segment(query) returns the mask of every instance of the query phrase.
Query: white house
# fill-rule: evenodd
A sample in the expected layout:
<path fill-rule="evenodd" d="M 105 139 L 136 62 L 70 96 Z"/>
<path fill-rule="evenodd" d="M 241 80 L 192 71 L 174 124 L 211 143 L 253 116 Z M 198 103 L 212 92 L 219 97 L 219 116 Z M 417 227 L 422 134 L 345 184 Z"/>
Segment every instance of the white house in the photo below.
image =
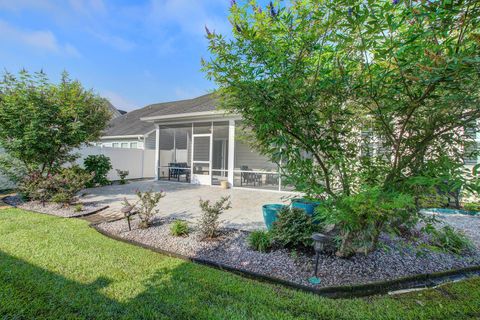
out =
<path fill-rule="evenodd" d="M 206 185 L 215 185 L 227 180 L 232 187 L 239 187 L 278 190 L 284 190 L 288 187 L 282 185 L 277 166 L 253 150 L 245 140 L 239 138 L 244 135 L 240 128 L 241 118 L 237 116 L 227 115 L 222 111 L 216 109 L 217 104 L 213 93 L 193 99 L 155 104 L 136 110 L 114 119 L 99 143 L 104 148 L 138 148 L 146 150 L 154 150 L 154 173 L 156 179 Z"/>

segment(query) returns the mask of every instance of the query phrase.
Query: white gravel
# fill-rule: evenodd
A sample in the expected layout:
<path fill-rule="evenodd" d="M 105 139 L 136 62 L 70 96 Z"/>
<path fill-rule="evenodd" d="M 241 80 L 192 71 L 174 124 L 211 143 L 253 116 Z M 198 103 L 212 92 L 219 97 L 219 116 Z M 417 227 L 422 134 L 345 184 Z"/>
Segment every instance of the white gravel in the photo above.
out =
<path fill-rule="evenodd" d="M 175 237 L 170 234 L 170 220 L 158 218 L 153 226 L 147 229 L 139 229 L 137 220 L 132 222 L 132 231 L 128 231 L 126 220 L 102 223 L 98 225 L 100 229 L 128 240 L 132 240 L 167 251 L 194 258 L 200 258 L 211 261 L 222 263 L 229 266 L 305 285 L 310 285 L 307 279 L 313 275 L 314 265 L 314 258 L 313 254 L 292 253 L 286 250 L 277 250 L 266 253 L 261 253 L 250 249 L 246 243 L 248 232 L 231 229 L 222 230 L 221 236 L 214 240 L 201 240 L 199 233 L 193 229 L 188 237 Z M 477 242 L 477 251 L 461 256 L 429 250 L 419 243 L 410 242 L 405 239 L 382 236 L 380 248 L 367 256 L 359 254 L 349 259 L 343 259 L 330 255 L 321 255 L 319 264 L 318 275 L 322 282 L 314 287 L 361 284 L 377 281 L 388 280 L 412 275 L 443 271 L 476 265 L 480 265 L 480 247 Z"/>
<path fill-rule="evenodd" d="M 96 203 L 86 202 L 80 202 L 82 205 L 82 211 L 75 211 L 75 205 L 68 206 L 64 206 L 54 203 L 47 203 L 43 204 L 38 201 L 34 201 L 24 202 L 17 196 L 9 196 L 4 198 L 3 197 L 3 201 L 8 204 L 16 207 L 21 209 L 63 217 L 70 218 L 74 217 L 78 217 L 90 214 L 99 210 L 106 207 Z"/>

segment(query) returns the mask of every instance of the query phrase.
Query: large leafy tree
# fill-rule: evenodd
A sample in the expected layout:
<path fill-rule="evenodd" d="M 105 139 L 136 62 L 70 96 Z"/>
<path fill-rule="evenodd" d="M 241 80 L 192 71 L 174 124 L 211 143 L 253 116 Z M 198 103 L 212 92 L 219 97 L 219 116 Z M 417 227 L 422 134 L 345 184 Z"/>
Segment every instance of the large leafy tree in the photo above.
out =
<path fill-rule="evenodd" d="M 17 75 L 6 73 L 0 83 L 0 143 L 9 156 L 24 166 L 28 173 L 35 172 L 45 175 L 57 170 L 63 164 L 74 159 L 73 149 L 91 141 L 96 141 L 105 128 L 111 116 L 105 100 L 91 91 L 84 89 L 79 81 L 70 80 L 67 73 L 63 74 L 58 84 L 52 84 L 43 72 L 32 74 L 26 71 L 22 71 Z"/>
<path fill-rule="evenodd" d="M 264 9 L 256 1 L 232 2 L 230 19 L 233 27 L 233 36 L 229 37 L 207 30 L 212 58 L 203 62 L 205 71 L 219 86 L 225 108 L 229 111 L 242 114 L 245 125 L 251 128 L 260 150 L 282 165 L 285 174 L 299 190 L 315 194 L 325 193 L 332 198 L 354 194 L 367 184 L 381 185 L 384 190 L 403 189 L 411 177 L 421 175 L 426 164 L 447 155 L 455 162 L 460 161 L 468 139 L 463 133 L 464 128 L 474 123 L 480 116 L 479 81 L 480 69 L 480 6 L 476 0 L 452 1 L 373 1 L 332 0 L 316 1 L 300 0 L 284 5 L 280 2 L 272 2 Z"/>
<path fill-rule="evenodd" d="M 206 30 L 212 59 L 202 62 L 207 75 L 218 84 L 223 107 L 228 111 L 242 115 L 244 125 L 250 129 L 260 151 L 279 164 L 286 179 L 299 190 L 315 196 L 324 195 L 328 200 L 322 210 L 324 218 L 340 226 L 342 239 L 339 255 L 347 255 L 358 250 L 357 243 L 361 242 L 361 251 L 375 248 L 380 232 L 390 227 L 398 230 L 402 227 L 415 225 L 417 209 L 443 186 L 457 189 L 465 180 L 465 175 L 460 173 L 465 152 L 473 141 L 471 135 L 465 134 L 465 128 L 475 127 L 480 114 L 480 3 L 474 0 L 426 1 L 384 0 L 299 0 L 286 3 L 276 1 L 263 8 L 255 1 L 232 1 L 230 20 L 233 27 L 232 37 Z M 469 185 L 469 190 L 478 190 L 478 183 Z"/>

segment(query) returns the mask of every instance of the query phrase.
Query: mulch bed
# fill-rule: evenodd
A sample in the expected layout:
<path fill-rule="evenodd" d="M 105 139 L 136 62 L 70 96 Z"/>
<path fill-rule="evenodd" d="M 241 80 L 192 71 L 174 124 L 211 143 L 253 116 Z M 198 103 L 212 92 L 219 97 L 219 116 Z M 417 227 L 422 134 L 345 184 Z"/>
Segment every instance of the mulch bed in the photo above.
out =
<path fill-rule="evenodd" d="M 55 203 L 48 203 L 43 204 L 38 201 L 32 201 L 24 202 L 19 196 L 13 195 L 15 196 L 8 196 L 2 199 L 6 204 L 22 209 L 61 217 L 70 218 L 81 217 L 93 214 L 105 209 L 109 207 L 100 205 L 96 203 L 84 202 L 79 202 L 82 206 L 82 211 L 75 211 L 75 205 L 65 206 L 60 205 Z"/>
<path fill-rule="evenodd" d="M 249 232 L 233 229 L 222 229 L 218 238 L 211 240 L 203 240 L 199 232 L 192 225 L 189 237 L 175 237 L 170 234 L 170 225 L 174 220 L 157 217 L 153 226 L 147 229 L 138 229 L 138 220 L 132 221 L 132 231 L 129 231 L 125 220 L 101 223 L 95 226 L 100 230 L 126 240 L 134 241 L 144 245 L 191 258 L 204 260 L 234 268 L 306 286 L 317 288 L 345 285 L 356 285 L 389 280 L 421 274 L 440 272 L 480 265 L 480 249 L 477 245 L 474 251 L 461 256 L 430 249 L 424 246 L 424 241 L 413 242 L 406 239 L 386 235 L 382 235 L 379 247 L 376 251 L 367 255 L 359 254 L 349 259 L 344 259 L 331 255 L 321 255 L 318 270 L 318 276 L 321 280 L 321 284 L 313 285 L 308 282 L 308 278 L 313 275 L 314 265 L 314 255 L 310 253 L 304 253 L 282 249 L 264 253 L 257 252 L 249 248 L 246 241 Z"/>

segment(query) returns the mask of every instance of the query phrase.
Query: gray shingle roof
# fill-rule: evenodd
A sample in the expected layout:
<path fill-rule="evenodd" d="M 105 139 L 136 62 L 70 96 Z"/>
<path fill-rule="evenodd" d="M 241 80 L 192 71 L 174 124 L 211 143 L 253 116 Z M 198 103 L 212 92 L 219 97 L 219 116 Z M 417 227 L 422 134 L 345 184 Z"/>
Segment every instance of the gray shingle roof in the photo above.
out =
<path fill-rule="evenodd" d="M 160 103 L 149 105 L 141 109 L 135 110 L 111 120 L 109 128 L 105 131 L 104 136 L 142 135 L 154 130 L 154 124 L 142 121 L 139 118 L 169 115 L 198 112 L 211 111 L 216 110 L 216 100 L 213 94 L 208 94 L 192 99 Z"/>

